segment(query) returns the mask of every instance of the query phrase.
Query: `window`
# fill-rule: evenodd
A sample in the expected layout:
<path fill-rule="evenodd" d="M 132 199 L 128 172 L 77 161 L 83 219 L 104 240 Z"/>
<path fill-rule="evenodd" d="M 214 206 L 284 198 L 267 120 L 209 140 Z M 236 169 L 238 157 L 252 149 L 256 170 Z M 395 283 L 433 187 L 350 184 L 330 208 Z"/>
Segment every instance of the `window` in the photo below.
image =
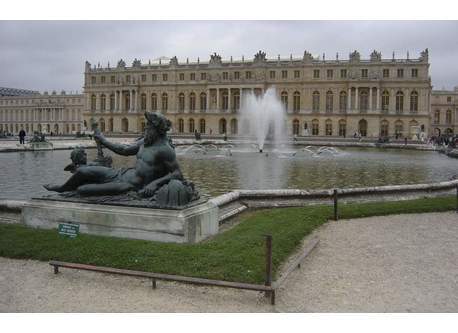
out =
<path fill-rule="evenodd" d="M 440 122 L 440 111 L 438 110 L 437 109 L 434 113 L 434 122 L 435 124 L 439 124 Z"/>
<path fill-rule="evenodd" d="M 366 90 L 362 90 L 360 94 L 359 108 L 361 112 L 367 111 L 368 110 L 369 100 L 368 95 L 368 91 Z"/>
<path fill-rule="evenodd" d="M 383 69 L 383 78 L 389 78 L 389 69 Z"/>
<path fill-rule="evenodd" d="M 403 111 L 404 98 L 404 94 L 400 91 L 398 91 L 396 95 L 396 112 L 398 113 L 402 113 Z"/>
<path fill-rule="evenodd" d="M 240 78 L 240 72 L 236 71 L 235 73 L 234 71 L 234 78 L 235 80 L 239 80 Z"/>
<path fill-rule="evenodd" d="M 162 74 L 162 79 L 163 81 L 167 81 L 168 79 L 168 74 Z"/>
<path fill-rule="evenodd" d="M 190 111 L 195 111 L 196 107 L 196 96 L 194 92 L 193 91 L 190 95 L 189 100 L 189 107 Z"/>
<path fill-rule="evenodd" d="M 312 120 L 312 135 L 319 135 L 319 121 L 317 119 L 313 119 L 315 120 Z"/>
<path fill-rule="evenodd" d="M 327 72 L 327 77 L 328 79 L 332 79 L 333 77 L 333 71 L 332 69 L 328 69 Z"/>
<path fill-rule="evenodd" d="M 388 121 L 384 120 L 381 123 L 380 132 L 380 136 L 383 137 L 387 137 L 388 135 L 388 130 L 389 126 Z"/>
<path fill-rule="evenodd" d="M 115 76 L 111 76 L 110 81 L 112 82 L 110 83 L 115 83 Z"/>
<path fill-rule="evenodd" d="M 228 80 L 228 72 L 223 72 L 223 80 Z"/>
<path fill-rule="evenodd" d="M 200 77 L 202 81 L 203 80 L 206 80 L 206 73 L 201 73 Z"/>
<path fill-rule="evenodd" d="M 185 77 L 184 73 L 179 73 L 179 79 L 180 81 L 184 81 L 184 77 Z"/>
<path fill-rule="evenodd" d="M 184 120 L 180 118 L 178 121 L 178 131 L 179 133 L 183 133 L 184 131 Z"/>
<path fill-rule="evenodd" d="M 284 107 L 287 111 L 288 107 L 288 93 L 285 91 L 284 90 L 281 94 L 281 101 L 284 106 Z"/>
<path fill-rule="evenodd" d="M 294 73 L 294 78 L 300 78 L 300 71 L 299 70 L 295 70 Z"/>
<path fill-rule="evenodd" d="M 163 93 L 162 96 L 161 103 L 162 111 L 167 111 L 168 107 L 168 97 L 167 93 Z"/>
<path fill-rule="evenodd" d="M 228 91 L 226 90 L 222 92 L 222 109 L 226 111 L 227 109 L 228 111 Z"/>
<path fill-rule="evenodd" d="M 295 112 L 299 112 L 300 108 L 300 94 L 297 90 L 293 95 L 293 111 Z"/>
<path fill-rule="evenodd" d="M 126 82 L 129 83 L 131 82 L 131 77 L 132 76 L 128 75 L 126 77 Z"/>
<path fill-rule="evenodd" d="M 332 113 L 333 111 L 333 95 L 332 91 L 328 91 L 326 94 L 326 113 Z"/>
<path fill-rule="evenodd" d="M 325 135 L 330 136 L 332 135 L 332 122 L 329 118 L 327 121 L 326 119 L 325 126 Z"/>
<path fill-rule="evenodd" d="M 346 69 L 342 69 L 341 68 L 340 73 L 341 78 L 346 78 L 347 76 L 347 71 Z"/>
<path fill-rule="evenodd" d="M 112 94 L 110 96 L 110 110 L 114 110 L 115 104 L 115 96 L 116 95 Z"/>
<path fill-rule="evenodd" d="M 447 98 L 447 103 L 451 103 L 452 99 L 451 95 L 450 97 L 449 95 Z"/>
<path fill-rule="evenodd" d="M 154 92 L 151 96 L 151 107 L 153 111 L 156 111 L 157 109 L 157 96 Z"/>
<path fill-rule="evenodd" d="M 96 107 L 96 97 L 97 96 L 93 95 L 91 97 L 91 111 L 95 111 Z"/>
<path fill-rule="evenodd" d="M 417 113 L 418 109 L 418 93 L 415 91 L 413 91 L 410 96 L 410 112 L 413 113 Z"/>
<path fill-rule="evenodd" d="M 288 75 L 288 74 L 287 70 L 282 70 L 281 74 L 282 72 L 282 79 L 286 79 Z"/>
<path fill-rule="evenodd" d="M 299 135 L 299 121 L 298 119 L 294 119 L 292 125 L 293 135 Z"/>
<path fill-rule="evenodd" d="M 200 119 L 199 126 L 199 131 L 201 134 L 205 134 L 206 130 L 206 124 L 205 119 Z"/>
<path fill-rule="evenodd" d="M 362 78 L 367 78 L 368 76 L 368 69 L 363 69 L 362 68 L 361 73 Z"/>
<path fill-rule="evenodd" d="M 399 78 L 403 78 L 404 76 L 404 70 L 402 69 L 398 69 L 397 72 L 397 77 Z"/>
<path fill-rule="evenodd" d="M 275 75 L 276 77 L 275 73 L 277 72 L 273 71 L 270 71 L 270 75 L 269 73 L 270 77 L 270 79 L 275 79 Z"/>
<path fill-rule="evenodd" d="M 189 133 L 194 133 L 195 129 L 195 124 L 194 119 L 190 118 L 192 119 L 189 119 L 189 124 L 188 122 L 189 128 Z"/>
<path fill-rule="evenodd" d="M 315 112 L 319 112 L 320 106 L 320 93 L 318 91 L 314 91 L 312 95 L 312 111 Z"/>
<path fill-rule="evenodd" d="M 141 80 L 142 82 L 146 82 L 146 74 L 142 74 L 141 76 Z"/>
<path fill-rule="evenodd" d="M 230 124 L 230 126 L 231 134 L 236 135 L 238 132 L 238 124 L 237 119 L 231 119 Z"/>
<path fill-rule="evenodd" d="M 452 122 L 452 112 L 451 110 L 447 110 L 446 113 L 446 124 L 451 124 Z"/>
<path fill-rule="evenodd" d="M 103 93 L 101 96 L 101 105 L 100 107 L 102 111 L 106 109 L 106 97 Z"/>
<path fill-rule="evenodd" d="M 404 136 L 403 135 L 403 122 L 401 121 L 396 121 L 395 126 L 395 132 L 396 138 Z"/>
<path fill-rule="evenodd" d="M 142 111 L 146 111 L 146 94 L 142 93 L 144 94 L 141 94 L 141 99 L 140 103 L 141 109 Z"/>
<path fill-rule="evenodd" d="M 251 79 L 252 76 L 251 71 L 246 71 L 245 74 L 246 79 Z"/>
<path fill-rule="evenodd" d="M 153 83 L 155 81 L 157 81 L 157 74 L 152 74 L 152 79 Z"/>
<path fill-rule="evenodd" d="M 233 102 L 232 106 L 233 110 L 239 110 L 240 108 L 240 94 L 238 91 L 234 93 L 233 98 Z"/>
<path fill-rule="evenodd" d="M 185 107 L 185 97 L 184 93 L 180 93 L 178 97 L 178 110 L 181 112 L 183 112 Z"/>
<path fill-rule="evenodd" d="M 92 77 L 91 78 L 91 82 L 92 84 L 96 84 L 96 77 L 94 76 Z"/>
<path fill-rule="evenodd" d="M 345 91 L 341 91 L 339 101 L 339 108 L 341 113 L 345 113 L 347 109 L 347 93 Z"/>
<path fill-rule="evenodd" d="M 345 137 L 346 135 L 346 121 L 344 120 L 340 120 L 339 123 L 339 136 Z"/>
<path fill-rule="evenodd" d="M 320 70 L 316 69 L 313 71 L 313 78 L 319 78 L 320 76 Z"/>
<path fill-rule="evenodd" d="M 195 73 L 191 73 L 190 75 L 190 79 L 191 81 L 195 81 Z"/>
<path fill-rule="evenodd" d="M 413 78 L 417 78 L 418 76 L 418 69 L 411 69 L 411 75 Z"/>
<path fill-rule="evenodd" d="M 107 77 L 103 76 L 101 78 L 101 83 L 105 83 L 106 78 Z"/>
<path fill-rule="evenodd" d="M 381 108 L 382 106 L 382 111 L 388 112 L 389 108 L 389 92 L 386 90 L 384 90 L 382 94 L 382 103 Z"/>
<path fill-rule="evenodd" d="M 206 95 L 205 93 L 201 93 L 200 96 L 200 109 L 201 111 L 205 111 L 206 110 L 206 106 L 207 102 Z"/>

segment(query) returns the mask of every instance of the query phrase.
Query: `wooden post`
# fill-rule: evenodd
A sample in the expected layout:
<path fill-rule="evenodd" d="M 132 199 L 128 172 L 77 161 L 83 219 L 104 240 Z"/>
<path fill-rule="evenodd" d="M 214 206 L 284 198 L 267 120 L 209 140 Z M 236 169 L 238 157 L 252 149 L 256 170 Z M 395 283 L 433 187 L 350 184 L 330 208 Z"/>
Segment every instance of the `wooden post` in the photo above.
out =
<path fill-rule="evenodd" d="M 337 221 L 338 219 L 338 196 L 337 189 L 334 189 L 333 193 L 334 207 L 334 220 Z"/>
<path fill-rule="evenodd" d="M 270 235 L 266 235 L 266 263 L 265 261 L 266 266 L 265 285 L 267 286 L 271 286 L 272 284 L 272 236 Z M 272 299 L 272 293 L 268 291 L 265 294 L 266 297 L 271 297 Z"/>

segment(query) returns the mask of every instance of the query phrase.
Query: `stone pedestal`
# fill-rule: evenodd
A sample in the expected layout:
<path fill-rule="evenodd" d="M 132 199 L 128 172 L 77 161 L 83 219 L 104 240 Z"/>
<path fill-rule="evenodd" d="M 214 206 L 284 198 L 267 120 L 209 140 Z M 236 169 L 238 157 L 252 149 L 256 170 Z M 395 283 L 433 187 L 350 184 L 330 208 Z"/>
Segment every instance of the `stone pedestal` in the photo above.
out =
<path fill-rule="evenodd" d="M 23 206 L 21 219 L 24 224 L 33 227 L 47 229 L 56 229 L 60 223 L 75 223 L 79 224 L 80 233 L 164 242 L 187 243 L 195 243 L 217 234 L 219 229 L 218 218 L 218 208 L 214 203 L 205 202 L 180 210 L 157 209 L 81 203 L 32 199 Z"/>

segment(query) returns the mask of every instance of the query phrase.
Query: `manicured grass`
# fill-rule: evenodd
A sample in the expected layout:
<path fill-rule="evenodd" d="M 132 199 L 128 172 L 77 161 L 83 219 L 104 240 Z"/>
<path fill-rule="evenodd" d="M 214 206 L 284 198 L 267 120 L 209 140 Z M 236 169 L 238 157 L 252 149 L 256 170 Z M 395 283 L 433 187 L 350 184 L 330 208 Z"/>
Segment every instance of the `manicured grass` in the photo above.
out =
<path fill-rule="evenodd" d="M 172 244 L 95 236 L 80 234 L 75 240 L 59 236 L 56 230 L 45 230 L 33 229 L 19 225 L 0 225 L 0 256 L 14 258 L 34 259 L 44 261 L 55 260 L 137 270 L 252 283 L 263 283 L 264 279 L 265 260 L 264 235 L 269 234 L 273 235 L 273 268 L 275 274 L 280 265 L 297 247 L 306 235 L 332 217 L 333 211 L 332 206 L 321 206 L 259 210 L 241 215 L 242 223 L 206 242 L 192 245 Z M 456 197 L 443 197 L 439 198 L 393 202 L 339 205 L 340 218 L 352 218 L 381 215 L 455 210 Z"/>

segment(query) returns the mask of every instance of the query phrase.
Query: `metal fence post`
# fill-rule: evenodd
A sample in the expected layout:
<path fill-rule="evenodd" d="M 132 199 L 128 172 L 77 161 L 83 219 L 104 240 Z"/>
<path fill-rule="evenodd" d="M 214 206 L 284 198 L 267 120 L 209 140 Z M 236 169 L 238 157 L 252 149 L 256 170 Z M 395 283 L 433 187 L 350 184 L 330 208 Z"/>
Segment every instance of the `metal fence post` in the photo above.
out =
<path fill-rule="evenodd" d="M 334 220 L 337 221 L 338 219 L 338 194 L 337 189 L 334 189 L 333 193 L 334 207 Z"/>

